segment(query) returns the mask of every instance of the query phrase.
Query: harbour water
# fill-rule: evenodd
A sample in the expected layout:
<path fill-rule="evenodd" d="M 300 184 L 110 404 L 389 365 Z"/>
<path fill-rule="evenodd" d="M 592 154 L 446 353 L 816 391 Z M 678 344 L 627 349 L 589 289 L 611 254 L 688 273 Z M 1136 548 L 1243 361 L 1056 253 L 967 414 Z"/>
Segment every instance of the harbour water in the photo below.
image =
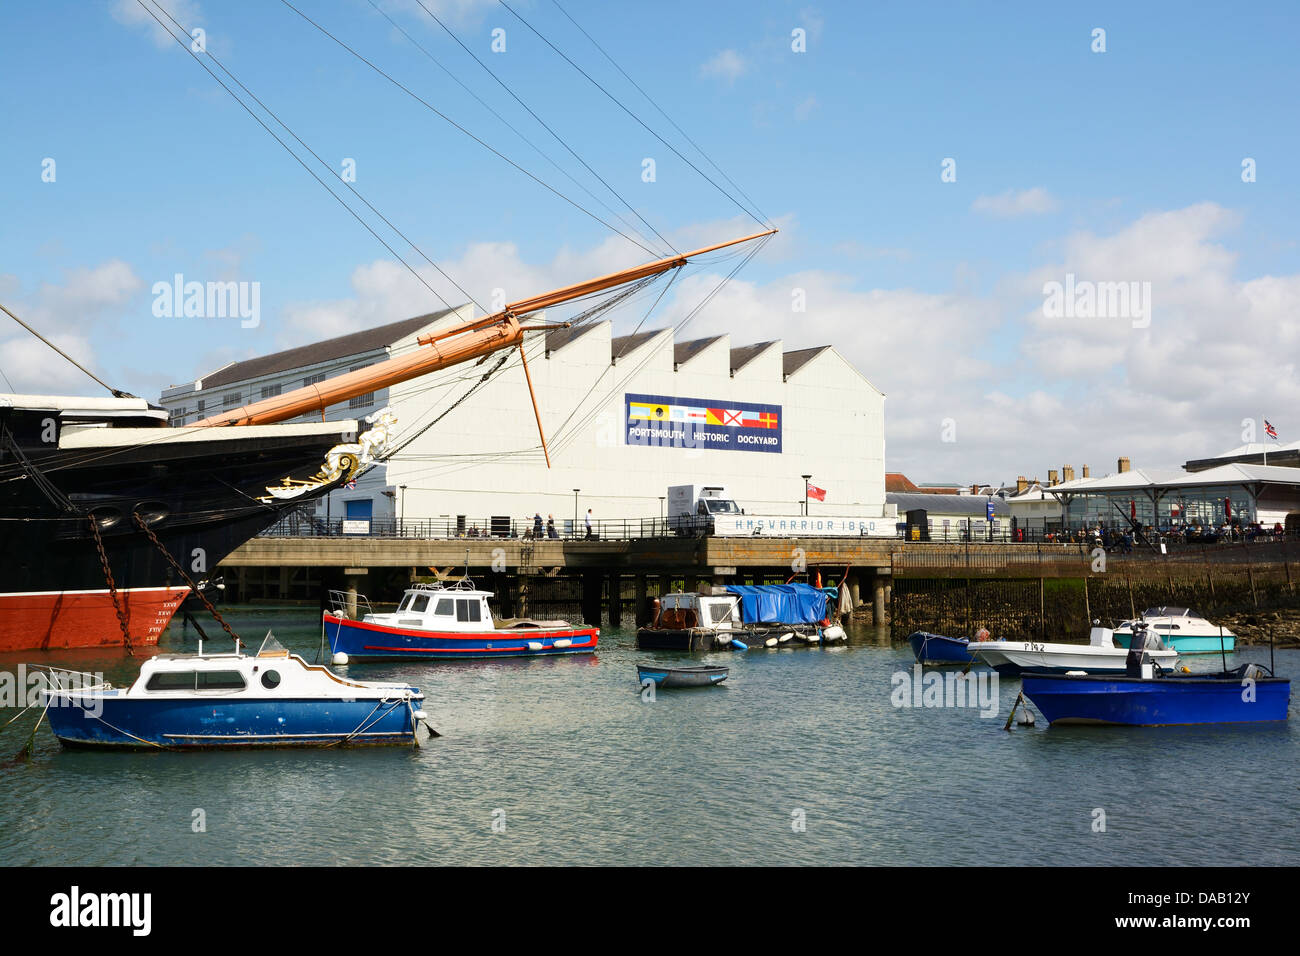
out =
<path fill-rule="evenodd" d="M 998 681 L 996 716 L 982 717 L 979 707 L 899 707 L 899 687 L 914 674 L 910 649 L 871 628 L 851 629 L 847 646 L 695 656 L 731 665 L 731 678 L 718 688 L 642 695 L 634 663 L 676 655 L 636 651 L 633 631 L 605 628 L 597 655 L 527 660 L 351 666 L 355 677 L 406 679 L 425 690 L 429 723 L 444 735 L 416 749 L 401 747 L 258 752 L 116 753 L 64 751 L 43 727 L 32 759 L 16 761 L 31 715 L 0 736 L 0 864 L 171 864 L 1041 864 L 1062 865 L 1295 864 L 1300 858 L 1300 826 L 1294 814 L 1300 783 L 1300 737 L 1295 708 L 1285 724 L 1142 729 L 1022 726 L 1002 730 L 1020 681 Z M 269 628 L 283 644 L 313 660 L 320 644 L 319 622 L 312 609 L 244 607 L 227 610 L 229 621 L 253 646 Z M 119 686 L 130 682 L 136 665 L 119 654 L 42 655 L 28 651 L 0 661 L 11 672 L 20 659 L 99 671 Z M 162 642 L 165 650 L 194 650 L 194 632 L 175 622 Z M 1278 674 L 1300 676 L 1300 650 L 1277 651 Z M 1268 660 L 1267 648 L 1248 648 L 1234 660 Z M 1193 669 L 1213 667 L 1218 660 L 1192 658 Z M 0 708 L 0 724 L 16 712 Z"/>

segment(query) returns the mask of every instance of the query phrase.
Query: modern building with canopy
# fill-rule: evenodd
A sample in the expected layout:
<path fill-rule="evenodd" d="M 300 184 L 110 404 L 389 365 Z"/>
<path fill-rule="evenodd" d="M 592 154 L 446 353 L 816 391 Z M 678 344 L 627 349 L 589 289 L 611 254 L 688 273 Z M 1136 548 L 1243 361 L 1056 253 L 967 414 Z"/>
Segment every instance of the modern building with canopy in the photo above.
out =
<path fill-rule="evenodd" d="M 1257 522 L 1267 530 L 1281 524 L 1288 533 L 1300 533 L 1300 467 L 1230 463 L 1195 472 L 1182 470 L 1132 469 L 1101 477 L 1080 478 L 1042 488 L 1061 503 L 1061 514 L 1066 528 L 1127 526 L 1130 519 L 1161 530 L 1193 526 L 1219 527 L 1226 523 L 1246 526 Z"/>

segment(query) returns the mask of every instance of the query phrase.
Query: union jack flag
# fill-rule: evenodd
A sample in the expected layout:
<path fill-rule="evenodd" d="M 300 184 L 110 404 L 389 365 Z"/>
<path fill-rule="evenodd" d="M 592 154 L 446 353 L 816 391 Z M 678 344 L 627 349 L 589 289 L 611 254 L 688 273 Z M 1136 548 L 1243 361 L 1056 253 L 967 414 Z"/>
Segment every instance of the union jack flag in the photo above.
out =
<path fill-rule="evenodd" d="M 1264 420 L 1265 432 L 1267 436 L 1273 439 L 1278 439 L 1278 433 L 1274 426 L 1266 420 Z"/>
<path fill-rule="evenodd" d="M 356 489 L 357 485 L 355 478 L 345 483 L 346 484 L 342 487 L 347 490 L 352 490 Z"/>

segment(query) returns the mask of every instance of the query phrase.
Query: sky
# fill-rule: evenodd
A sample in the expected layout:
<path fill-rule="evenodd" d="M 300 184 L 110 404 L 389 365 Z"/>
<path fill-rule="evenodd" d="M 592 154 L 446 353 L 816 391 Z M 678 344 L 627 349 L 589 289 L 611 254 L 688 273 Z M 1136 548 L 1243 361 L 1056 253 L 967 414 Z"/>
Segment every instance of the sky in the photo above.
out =
<path fill-rule="evenodd" d="M 0 2 L 0 218 L 0 301 L 112 384 L 146 398 L 233 361 L 461 303 L 511 299 L 776 224 L 781 231 L 700 308 L 737 259 L 710 256 L 681 275 L 649 316 L 645 299 L 612 313 L 618 331 L 685 324 L 678 339 L 730 332 L 733 346 L 780 338 L 788 349 L 833 344 L 886 396 L 886 466 L 919 482 L 999 483 L 1073 464 L 1104 475 L 1125 455 L 1138 467 L 1172 467 L 1262 438 L 1265 416 L 1284 442 L 1300 438 L 1300 191 L 1296 187 L 1299 8 L 1293 3 L 938 4 L 515 0 L 158 0 L 202 47 L 196 56 L 164 34 L 139 0 Z M 1 315 L 0 391 L 97 394 L 97 386 Z M 257 283 L 257 320 L 161 314 L 154 284 L 184 281 Z M 325 162 L 320 164 L 250 100 L 250 105 L 392 248 L 384 247 L 202 68 L 214 57 Z M 355 189 L 402 234 L 380 221 L 340 183 L 346 171 Z"/>

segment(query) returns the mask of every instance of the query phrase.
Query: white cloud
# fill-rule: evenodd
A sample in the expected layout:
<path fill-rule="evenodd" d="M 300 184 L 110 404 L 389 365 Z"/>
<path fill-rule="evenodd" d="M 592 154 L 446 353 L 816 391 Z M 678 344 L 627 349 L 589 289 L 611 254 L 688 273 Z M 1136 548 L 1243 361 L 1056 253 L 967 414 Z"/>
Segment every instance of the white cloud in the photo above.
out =
<path fill-rule="evenodd" d="M 997 195 L 988 195 L 977 197 L 971 205 L 972 211 L 1000 218 L 1011 218 L 1049 213 L 1058 209 L 1060 204 L 1044 187 L 1034 187 L 1023 190 L 1011 189 Z"/>
<path fill-rule="evenodd" d="M 728 48 L 721 51 L 704 63 L 700 69 L 701 75 L 708 77 L 720 77 L 729 83 L 733 83 L 748 70 L 748 62 L 740 53 L 733 49 Z"/>

